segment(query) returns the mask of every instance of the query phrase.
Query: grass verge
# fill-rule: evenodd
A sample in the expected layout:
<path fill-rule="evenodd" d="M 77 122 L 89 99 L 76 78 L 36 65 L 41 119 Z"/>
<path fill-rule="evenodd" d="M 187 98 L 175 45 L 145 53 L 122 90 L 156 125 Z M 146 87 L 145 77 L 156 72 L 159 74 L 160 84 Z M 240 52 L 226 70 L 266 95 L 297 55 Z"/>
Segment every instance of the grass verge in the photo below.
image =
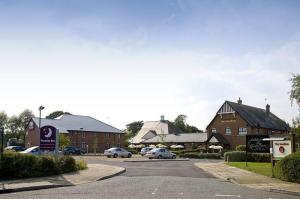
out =
<path fill-rule="evenodd" d="M 270 177 L 272 176 L 271 163 L 252 162 L 248 162 L 248 166 L 246 166 L 246 162 L 229 162 L 228 165 L 242 169 L 257 173 L 263 175 Z"/>

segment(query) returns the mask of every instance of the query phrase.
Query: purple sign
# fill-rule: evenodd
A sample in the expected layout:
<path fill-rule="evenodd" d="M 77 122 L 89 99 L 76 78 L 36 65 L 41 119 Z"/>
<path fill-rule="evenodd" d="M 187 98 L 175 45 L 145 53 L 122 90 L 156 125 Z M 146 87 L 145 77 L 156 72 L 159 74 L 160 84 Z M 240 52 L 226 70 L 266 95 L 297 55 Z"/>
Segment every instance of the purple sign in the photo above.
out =
<path fill-rule="evenodd" d="M 53 151 L 55 150 L 56 142 L 56 133 L 57 129 L 55 127 L 51 126 L 43 126 L 40 130 L 40 150 L 46 150 Z"/>

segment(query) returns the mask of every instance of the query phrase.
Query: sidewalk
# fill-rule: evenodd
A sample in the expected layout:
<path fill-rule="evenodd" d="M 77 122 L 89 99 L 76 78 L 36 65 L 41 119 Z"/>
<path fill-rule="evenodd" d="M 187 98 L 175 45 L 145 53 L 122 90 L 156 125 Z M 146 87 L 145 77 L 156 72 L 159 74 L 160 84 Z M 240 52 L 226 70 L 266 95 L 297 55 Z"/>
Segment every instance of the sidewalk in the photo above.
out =
<path fill-rule="evenodd" d="M 265 190 L 275 192 L 283 193 L 287 193 L 300 196 L 300 184 L 287 182 L 272 178 L 241 169 L 234 167 L 232 167 L 223 162 L 218 163 L 195 163 L 195 167 L 196 166 L 213 175 L 214 176 L 223 180 L 229 181 L 233 183 L 252 188 Z"/>
<path fill-rule="evenodd" d="M 21 191 L 25 191 L 41 189 L 60 187 L 69 186 L 73 186 L 86 183 L 92 182 L 109 178 L 119 174 L 125 172 L 125 169 L 121 167 L 107 165 L 99 164 L 87 164 L 88 168 L 85 170 L 54 176 L 35 178 L 15 180 L 0 181 L 0 194 L 5 193 Z"/>

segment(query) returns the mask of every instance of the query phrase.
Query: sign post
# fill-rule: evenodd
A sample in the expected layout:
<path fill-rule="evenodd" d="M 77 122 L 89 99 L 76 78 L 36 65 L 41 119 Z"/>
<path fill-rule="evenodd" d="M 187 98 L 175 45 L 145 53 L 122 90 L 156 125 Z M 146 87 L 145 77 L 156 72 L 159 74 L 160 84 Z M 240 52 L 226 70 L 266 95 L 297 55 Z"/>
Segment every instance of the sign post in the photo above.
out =
<path fill-rule="evenodd" d="M 263 139 L 265 138 L 269 138 L 269 136 L 267 135 L 246 135 L 246 166 L 249 166 L 247 165 L 248 157 L 248 152 L 251 153 L 270 153 L 270 149 L 269 151 L 270 146 L 269 142 L 264 142 Z"/>
<path fill-rule="evenodd" d="M 56 148 L 57 138 L 57 129 L 55 127 L 47 125 L 48 126 L 43 126 L 40 130 L 40 150 L 45 151 L 50 151 L 54 152 Z"/>

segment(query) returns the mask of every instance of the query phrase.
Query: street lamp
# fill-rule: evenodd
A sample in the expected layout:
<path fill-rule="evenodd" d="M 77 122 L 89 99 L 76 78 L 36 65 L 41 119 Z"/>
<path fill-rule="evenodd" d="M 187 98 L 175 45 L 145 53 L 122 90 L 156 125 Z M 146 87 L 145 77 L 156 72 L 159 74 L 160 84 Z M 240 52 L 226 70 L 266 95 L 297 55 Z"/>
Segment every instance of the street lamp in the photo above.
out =
<path fill-rule="evenodd" d="M 40 106 L 39 109 L 39 136 L 38 141 L 39 139 L 39 145 L 40 147 L 40 143 L 41 129 L 41 111 L 44 110 L 45 107 L 44 106 Z M 39 146 L 39 154 L 41 153 L 40 148 Z"/>

